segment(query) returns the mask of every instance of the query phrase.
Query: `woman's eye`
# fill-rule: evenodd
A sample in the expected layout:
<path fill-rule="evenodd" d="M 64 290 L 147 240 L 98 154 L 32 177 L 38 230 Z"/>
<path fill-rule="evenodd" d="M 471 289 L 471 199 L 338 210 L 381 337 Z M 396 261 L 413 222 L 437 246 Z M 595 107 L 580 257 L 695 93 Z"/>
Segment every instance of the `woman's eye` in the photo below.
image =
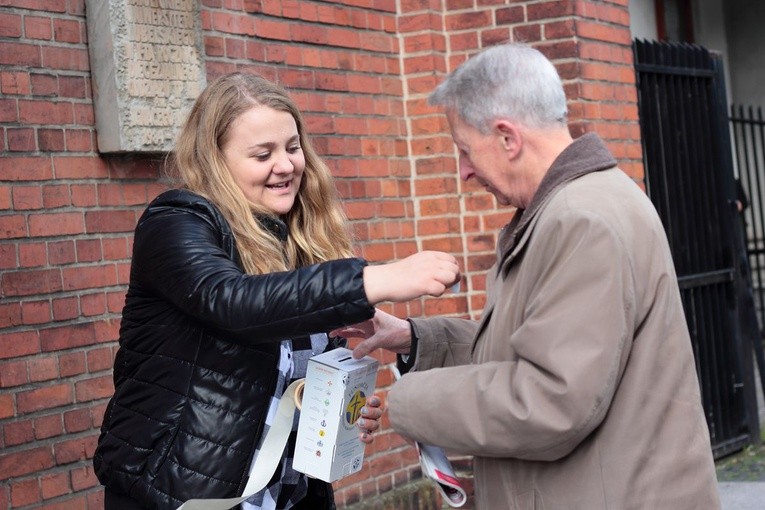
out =
<path fill-rule="evenodd" d="M 294 153 L 298 152 L 301 148 L 301 146 L 297 145 L 298 146 L 294 146 L 290 147 L 287 149 L 289 153 Z"/>
<path fill-rule="evenodd" d="M 270 158 L 271 154 L 270 152 L 266 152 L 268 153 L 264 153 L 256 154 L 255 157 L 258 161 L 262 161 L 260 162 L 266 161 Z"/>

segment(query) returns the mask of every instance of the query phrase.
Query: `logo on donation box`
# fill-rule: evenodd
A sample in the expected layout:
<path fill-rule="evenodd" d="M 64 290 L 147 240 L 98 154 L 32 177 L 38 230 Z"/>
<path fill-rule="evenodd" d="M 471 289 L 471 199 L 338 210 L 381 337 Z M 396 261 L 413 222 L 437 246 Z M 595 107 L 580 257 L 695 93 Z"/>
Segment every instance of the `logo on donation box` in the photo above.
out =
<path fill-rule="evenodd" d="M 346 407 L 344 425 L 346 429 L 350 430 L 359 418 L 361 414 L 361 410 L 366 402 L 366 393 L 361 389 L 354 389 L 355 391 L 352 390 L 351 396 L 348 400 L 348 403 Z"/>

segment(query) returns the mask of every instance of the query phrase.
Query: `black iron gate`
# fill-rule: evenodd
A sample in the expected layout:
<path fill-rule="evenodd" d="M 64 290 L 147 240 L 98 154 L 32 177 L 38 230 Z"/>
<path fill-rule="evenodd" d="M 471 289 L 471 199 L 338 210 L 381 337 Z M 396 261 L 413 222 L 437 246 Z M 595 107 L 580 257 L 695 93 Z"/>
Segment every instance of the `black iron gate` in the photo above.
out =
<path fill-rule="evenodd" d="M 739 198 L 744 218 L 750 267 L 752 271 L 753 292 L 761 333 L 765 327 L 765 205 L 762 201 L 765 197 L 765 121 L 762 108 L 745 107 L 740 105 L 731 107 L 730 119 L 734 135 L 734 145 L 740 185 L 741 185 Z"/>
<path fill-rule="evenodd" d="M 744 107 L 740 105 L 731 107 L 731 123 L 738 177 L 737 198 L 743 221 L 750 272 L 751 299 L 756 313 L 756 320 L 759 331 L 758 342 L 753 347 L 759 373 L 762 392 L 765 396 L 765 357 L 763 341 L 765 337 L 765 202 L 765 126 L 762 108 Z"/>
<path fill-rule="evenodd" d="M 703 401 L 715 456 L 723 456 L 755 440 L 758 430 L 751 353 L 745 341 L 751 333 L 742 328 L 742 304 L 745 290 L 746 261 L 740 224 L 735 207 L 735 185 L 730 145 L 724 84 L 720 60 L 702 47 L 686 44 L 635 41 L 633 46 L 637 76 L 639 110 L 647 191 L 662 219 L 669 238 L 696 360 Z"/>

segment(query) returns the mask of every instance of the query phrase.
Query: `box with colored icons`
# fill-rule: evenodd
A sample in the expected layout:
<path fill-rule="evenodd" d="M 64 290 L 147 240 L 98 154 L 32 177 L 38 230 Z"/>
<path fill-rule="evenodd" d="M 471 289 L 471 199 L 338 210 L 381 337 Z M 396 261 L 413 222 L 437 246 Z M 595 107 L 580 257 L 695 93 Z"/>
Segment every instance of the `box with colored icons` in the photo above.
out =
<path fill-rule="evenodd" d="M 374 394 L 378 365 L 378 361 L 368 356 L 358 360 L 353 359 L 349 349 L 339 348 L 310 358 L 308 363 L 301 408 L 293 466 L 296 470 L 330 483 L 361 470 L 365 446 L 359 438 L 360 430 L 356 424 L 367 398 Z"/>

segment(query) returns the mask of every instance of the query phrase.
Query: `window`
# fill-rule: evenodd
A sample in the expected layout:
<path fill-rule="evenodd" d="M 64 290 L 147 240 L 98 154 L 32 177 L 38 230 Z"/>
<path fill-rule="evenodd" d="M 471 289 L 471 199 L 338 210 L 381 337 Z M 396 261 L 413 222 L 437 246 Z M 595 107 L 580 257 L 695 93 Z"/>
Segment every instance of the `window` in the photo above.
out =
<path fill-rule="evenodd" d="M 654 0 L 656 12 L 658 39 L 662 41 L 687 42 L 694 43 L 692 16 L 690 0 Z"/>

